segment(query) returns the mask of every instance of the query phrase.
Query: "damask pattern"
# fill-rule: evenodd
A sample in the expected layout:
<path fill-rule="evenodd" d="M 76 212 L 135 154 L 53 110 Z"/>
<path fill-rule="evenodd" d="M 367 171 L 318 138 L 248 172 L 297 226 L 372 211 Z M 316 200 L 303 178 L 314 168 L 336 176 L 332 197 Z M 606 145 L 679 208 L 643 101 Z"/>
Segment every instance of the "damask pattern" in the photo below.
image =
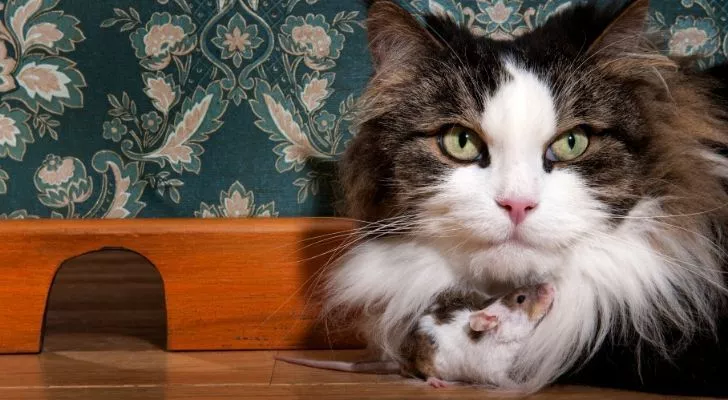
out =
<path fill-rule="evenodd" d="M 91 1 L 59 0 L 8 0 L 0 3 L 0 219 L 35 218 L 225 217 L 330 215 L 334 164 L 352 137 L 353 106 L 371 71 L 366 46 L 363 2 L 312 0 L 134 0 Z M 728 8 L 716 0 L 654 0 L 652 27 L 666 34 L 666 51 L 678 55 L 699 55 L 704 66 L 724 61 L 728 52 Z M 576 0 L 408 0 L 402 4 L 415 13 L 431 12 L 447 15 L 477 34 L 505 41 L 529 31 Z"/>

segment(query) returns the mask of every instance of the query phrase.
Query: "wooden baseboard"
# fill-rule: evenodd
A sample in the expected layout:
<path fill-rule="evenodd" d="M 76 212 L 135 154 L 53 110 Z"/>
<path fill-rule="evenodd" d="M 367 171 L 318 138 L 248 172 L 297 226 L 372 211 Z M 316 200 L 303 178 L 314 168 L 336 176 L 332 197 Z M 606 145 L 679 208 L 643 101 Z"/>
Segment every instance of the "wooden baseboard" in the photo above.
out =
<path fill-rule="evenodd" d="M 68 259 L 105 248 L 123 248 L 137 253 L 146 258 L 159 272 L 163 280 L 167 320 L 167 346 L 169 350 L 344 348 L 359 346 L 358 342 L 345 332 L 330 335 L 319 320 L 320 302 L 312 289 L 324 266 L 331 262 L 353 227 L 352 222 L 333 218 L 285 218 L 281 219 L 206 219 L 70 220 L 0 221 L 0 327 L 0 353 L 32 353 L 40 351 L 43 324 L 49 290 L 59 266 Z"/>

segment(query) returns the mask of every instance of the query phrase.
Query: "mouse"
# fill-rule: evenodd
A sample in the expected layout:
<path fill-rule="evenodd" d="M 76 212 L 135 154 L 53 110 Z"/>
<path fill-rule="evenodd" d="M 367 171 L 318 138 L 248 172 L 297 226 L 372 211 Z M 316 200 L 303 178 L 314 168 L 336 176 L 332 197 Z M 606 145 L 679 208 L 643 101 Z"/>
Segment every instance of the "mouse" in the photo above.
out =
<path fill-rule="evenodd" d="M 438 296 L 431 306 L 426 309 L 406 338 L 401 348 L 400 361 L 388 360 L 357 361 L 353 362 L 316 360 L 279 356 L 275 359 L 290 363 L 322 369 L 361 373 L 384 374 L 395 374 L 422 379 L 435 388 L 446 387 L 455 382 L 505 387 L 512 383 L 508 374 L 515 357 L 525 340 L 550 310 L 556 294 L 553 284 L 545 283 L 523 287 L 497 298 L 489 298 L 479 293 L 444 292 Z"/>

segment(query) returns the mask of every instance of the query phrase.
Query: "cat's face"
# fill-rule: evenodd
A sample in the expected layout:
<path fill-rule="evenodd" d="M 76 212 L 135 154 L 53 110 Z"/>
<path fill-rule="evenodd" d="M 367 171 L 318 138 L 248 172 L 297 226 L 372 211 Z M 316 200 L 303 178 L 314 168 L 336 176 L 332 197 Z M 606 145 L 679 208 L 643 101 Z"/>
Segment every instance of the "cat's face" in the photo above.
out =
<path fill-rule="evenodd" d="M 408 14 L 389 2 L 376 2 L 369 17 L 370 37 L 377 72 L 364 103 L 363 127 L 347 155 L 344 175 L 354 207 L 364 219 L 404 216 L 418 226 L 414 231 L 427 237 L 451 237 L 458 241 L 466 239 L 481 249 L 479 262 L 495 264 L 507 263 L 513 268 L 532 269 L 534 264 L 544 264 L 544 256 L 565 249 L 582 238 L 595 236 L 614 227 L 645 195 L 641 181 L 648 180 L 650 136 L 643 126 L 642 112 L 632 93 L 640 86 L 628 80 L 619 80 L 599 66 L 615 47 L 633 45 L 621 31 L 612 32 L 614 19 L 601 17 L 590 8 L 571 10 L 515 41 L 500 42 L 479 37 L 445 19 L 428 16 L 426 32 Z"/>
<path fill-rule="evenodd" d="M 472 96 L 473 109 L 452 113 L 440 110 L 426 112 L 398 110 L 418 115 L 416 119 L 434 126 L 447 122 L 433 131 L 423 132 L 413 125 L 400 143 L 411 151 L 398 152 L 394 166 L 394 182 L 401 186 L 396 190 L 399 200 L 413 206 L 410 210 L 422 224 L 424 235 L 445 236 L 463 236 L 489 249 L 499 258 L 513 259 L 566 247 L 585 236 L 609 228 L 613 217 L 622 216 L 634 206 L 644 147 L 639 128 L 639 109 L 623 109 L 620 103 L 630 103 L 629 92 L 619 86 L 604 82 L 584 82 L 580 79 L 590 66 L 572 66 L 564 59 L 553 64 L 537 65 L 525 58 L 518 59 L 518 41 L 503 49 L 495 59 L 475 61 L 478 74 L 495 74 L 491 86 L 478 85 L 462 92 L 459 97 Z M 436 68 L 428 69 L 432 83 L 449 73 Z M 600 90 L 623 94 L 617 98 L 613 94 L 598 96 Z M 493 44 L 477 39 L 473 42 L 484 47 Z M 419 171 L 432 171 L 426 177 Z M 457 105 L 443 107 L 457 109 Z"/>

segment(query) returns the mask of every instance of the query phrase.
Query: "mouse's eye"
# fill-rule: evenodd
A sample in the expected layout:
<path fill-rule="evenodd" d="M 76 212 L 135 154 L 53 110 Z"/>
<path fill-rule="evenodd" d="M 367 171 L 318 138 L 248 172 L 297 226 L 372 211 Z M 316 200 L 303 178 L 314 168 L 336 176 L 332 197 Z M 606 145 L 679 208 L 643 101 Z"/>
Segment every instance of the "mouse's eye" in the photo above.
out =
<path fill-rule="evenodd" d="M 524 303 L 526 299 L 526 296 L 524 295 L 519 295 L 516 299 L 517 303 L 520 304 Z"/>

